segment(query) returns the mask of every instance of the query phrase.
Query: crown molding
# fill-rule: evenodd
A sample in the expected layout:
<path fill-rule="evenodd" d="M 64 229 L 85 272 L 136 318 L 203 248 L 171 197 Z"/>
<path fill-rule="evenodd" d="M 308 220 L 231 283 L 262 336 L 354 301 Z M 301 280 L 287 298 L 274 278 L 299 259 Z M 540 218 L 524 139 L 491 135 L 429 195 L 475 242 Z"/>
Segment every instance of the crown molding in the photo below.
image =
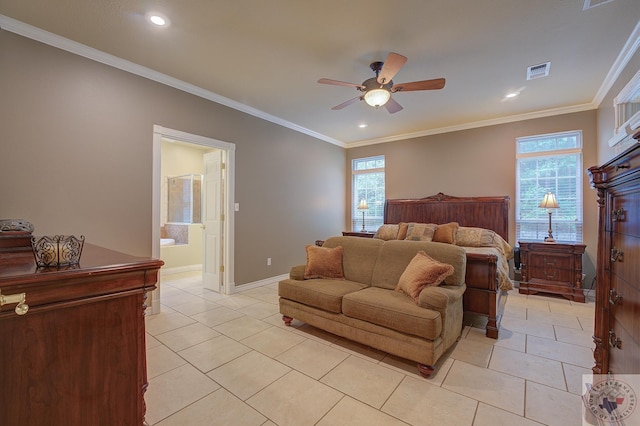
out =
<path fill-rule="evenodd" d="M 410 139 L 428 136 L 490 126 L 540 118 L 585 111 L 596 109 L 596 106 L 591 103 L 576 105 L 567 107 L 557 108 L 533 112 L 468 123 L 453 126 L 431 129 L 426 131 L 396 135 L 389 137 L 347 143 L 347 148 L 351 148 Z"/>
<path fill-rule="evenodd" d="M 312 137 L 345 148 L 346 145 L 342 142 L 262 111 L 175 78 L 129 61 L 46 31 L 0 14 L 0 29 L 14 33 L 89 59 L 174 88 L 228 107 Z"/>
<path fill-rule="evenodd" d="M 595 96 L 592 103 L 598 107 L 612 87 L 626 66 L 640 46 L 640 20 L 639 20 L 627 41 L 613 64 Z"/>

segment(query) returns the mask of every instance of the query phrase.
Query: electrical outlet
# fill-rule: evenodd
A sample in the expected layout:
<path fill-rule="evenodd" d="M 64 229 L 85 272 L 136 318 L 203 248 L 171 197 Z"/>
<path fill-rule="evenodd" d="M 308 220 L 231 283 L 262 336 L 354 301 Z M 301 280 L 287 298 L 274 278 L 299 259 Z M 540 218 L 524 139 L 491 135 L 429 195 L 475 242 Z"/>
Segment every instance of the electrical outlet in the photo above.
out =
<path fill-rule="evenodd" d="M 272 262 L 272 260 L 269 256 L 267 259 L 267 266 L 271 266 Z"/>

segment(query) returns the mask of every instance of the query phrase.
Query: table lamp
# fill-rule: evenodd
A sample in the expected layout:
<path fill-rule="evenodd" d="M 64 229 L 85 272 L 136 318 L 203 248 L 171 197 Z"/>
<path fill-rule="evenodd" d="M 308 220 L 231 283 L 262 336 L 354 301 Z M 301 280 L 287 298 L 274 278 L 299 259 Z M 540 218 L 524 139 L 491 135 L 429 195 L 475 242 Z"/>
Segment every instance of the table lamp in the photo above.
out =
<path fill-rule="evenodd" d="M 539 206 L 541 208 L 546 208 L 548 212 L 549 218 L 549 223 L 548 236 L 543 241 L 551 243 L 555 242 L 552 232 L 552 217 L 551 219 L 553 209 L 559 208 L 556 198 L 554 194 L 549 191 L 544 197 L 542 201 Z"/>
<path fill-rule="evenodd" d="M 357 209 L 362 211 L 362 228 L 361 232 L 366 232 L 365 227 L 365 210 L 368 210 L 369 208 L 367 204 L 366 199 L 361 199 L 359 206 L 358 205 Z"/>

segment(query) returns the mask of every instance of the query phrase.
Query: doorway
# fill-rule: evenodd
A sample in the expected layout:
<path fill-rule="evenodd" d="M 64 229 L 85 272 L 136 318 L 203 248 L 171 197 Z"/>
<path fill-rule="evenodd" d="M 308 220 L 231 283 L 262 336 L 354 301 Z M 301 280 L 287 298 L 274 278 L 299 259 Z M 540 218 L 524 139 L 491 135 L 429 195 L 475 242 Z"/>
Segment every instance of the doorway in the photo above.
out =
<path fill-rule="evenodd" d="M 230 295 L 234 290 L 234 233 L 234 191 L 235 145 L 209 138 L 159 126 L 154 126 L 153 139 L 153 183 L 152 256 L 157 258 L 161 257 L 161 228 L 166 220 L 162 215 L 166 189 L 166 183 L 162 171 L 162 145 L 168 141 L 202 149 L 203 172 L 202 177 L 202 223 L 191 224 L 192 232 L 201 232 L 197 237 L 202 239 L 200 259 L 202 266 L 203 283 L 207 289 Z M 150 303 L 151 313 L 160 312 L 161 273 L 157 288 L 153 291 Z"/>

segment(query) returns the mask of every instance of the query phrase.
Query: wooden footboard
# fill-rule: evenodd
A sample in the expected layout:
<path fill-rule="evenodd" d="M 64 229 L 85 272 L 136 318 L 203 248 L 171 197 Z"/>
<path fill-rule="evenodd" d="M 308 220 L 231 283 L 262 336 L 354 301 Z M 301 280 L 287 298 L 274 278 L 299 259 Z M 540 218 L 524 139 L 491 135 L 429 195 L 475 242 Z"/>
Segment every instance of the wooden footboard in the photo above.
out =
<path fill-rule="evenodd" d="M 486 330 L 486 336 L 492 338 L 497 339 L 504 305 L 506 301 L 506 294 L 498 289 L 497 265 L 497 257 L 494 255 L 490 255 L 471 253 L 467 253 L 466 282 L 467 287 L 463 299 L 463 306 L 466 314 L 479 315 L 483 316 L 487 318 Z"/>

